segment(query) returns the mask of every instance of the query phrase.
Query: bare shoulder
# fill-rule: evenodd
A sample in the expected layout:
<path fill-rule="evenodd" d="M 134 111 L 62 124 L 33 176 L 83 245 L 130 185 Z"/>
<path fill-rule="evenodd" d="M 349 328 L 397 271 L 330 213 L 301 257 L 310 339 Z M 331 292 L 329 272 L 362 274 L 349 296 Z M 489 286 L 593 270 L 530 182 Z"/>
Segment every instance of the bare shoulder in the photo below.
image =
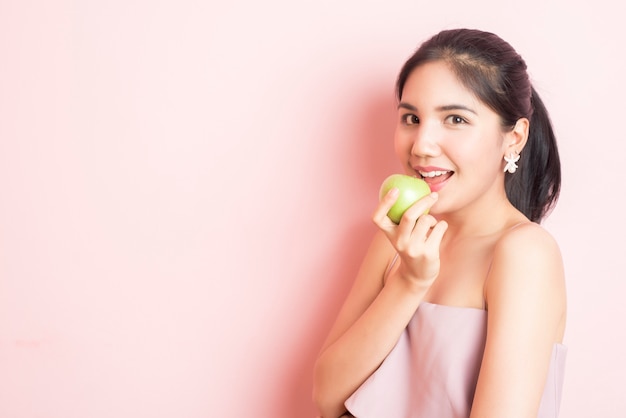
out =
<path fill-rule="evenodd" d="M 514 251 L 518 249 L 532 250 L 533 248 L 539 251 L 554 251 L 559 252 L 558 244 L 552 235 L 548 231 L 538 224 L 529 221 L 514 227 L 504 233 L 498 242 L 496 249 L 502 251 Z"/>
<path fill-rule="evenodd" d="M 563 265 L 560 250 L 558 244 L 552 235 L 546 230 L 538 224 L 532 222 L 528 222 L 512 228 L 503 234 L 496 244 L 494 251 L 494 263 L 504 263 L 512 268 L 524 270 L 535 267 L 540 268 L 556 268 Z"/>
<path fill-rule="evenodd" d="M 511 302 L 511 297 L 516 300 L 533 299 L 543 299 L 552 301 L 551 306 L 564 306 L 565 300 L 565 288 L 563 264 L 560 250 L 557 242 L 551 234 L 541 226 L 535 223 L 529 222 L 515 227 L 503 234 L 496 244 L 493 255 L 492 267 L 485 286 L 486 296 L 492 303 L 496 300 L 503 299 L 505 303 Z"/>

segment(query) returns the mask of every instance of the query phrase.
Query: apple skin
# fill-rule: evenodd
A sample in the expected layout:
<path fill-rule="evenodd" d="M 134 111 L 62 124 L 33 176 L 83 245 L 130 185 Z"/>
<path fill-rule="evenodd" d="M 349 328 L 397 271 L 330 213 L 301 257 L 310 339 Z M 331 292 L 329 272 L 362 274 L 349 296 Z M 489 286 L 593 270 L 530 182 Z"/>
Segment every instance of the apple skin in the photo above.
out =
<path fill-rule="evenodd" d="M 411 176 L 400 174 L 392 174 L 384 180 L 380 188 L 379 195 L 380 200 L 394 187 L 399 190 L 399 197 L 389 211 L 387 215 L 395 224 L 399 224 L 401 218 L 405 211 L 417 201 L 423 197 L 431 193 L 430 187 L 424 180 Z"/>

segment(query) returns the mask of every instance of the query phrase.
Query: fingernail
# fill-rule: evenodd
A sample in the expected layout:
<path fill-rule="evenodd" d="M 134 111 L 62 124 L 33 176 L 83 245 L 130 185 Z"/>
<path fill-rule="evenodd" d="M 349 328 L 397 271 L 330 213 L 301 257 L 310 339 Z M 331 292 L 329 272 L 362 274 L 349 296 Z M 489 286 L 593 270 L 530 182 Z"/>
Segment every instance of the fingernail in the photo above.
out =
<path fill-rule="evenodd" d="M 430 195 L 432 198 L 437 199 L 438 199 L 438 193 L 436 192 L 432 192 Z"/>

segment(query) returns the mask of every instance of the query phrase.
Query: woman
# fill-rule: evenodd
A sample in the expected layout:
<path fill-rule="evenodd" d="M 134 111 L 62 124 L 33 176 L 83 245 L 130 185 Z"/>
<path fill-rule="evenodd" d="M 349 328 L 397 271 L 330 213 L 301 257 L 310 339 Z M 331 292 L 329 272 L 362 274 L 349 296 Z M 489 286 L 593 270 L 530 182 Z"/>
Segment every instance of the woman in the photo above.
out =
<path fill-rule="evenodd" d="M 386 215 L 399 194 L 394 188 L 382 199 L 372 218 L 378 229 L 351 290 L 325 342 L 315 366 L 314 398 L 323 418 L 346 416 L 386 418 L 505 418 L 557 417 L 565 353 L 562 343 L 566 316 L 566 294 L 562 260 L 556 241 L 539 224 L 556 202 L 560 187 L 560 166 L 556 142 L 546 109 L 529 80 L 524 61 L 509 44 L 493 34 L 476 30 L 446 30 L 428 39 L 404 65 L 397 80 L 398 112 L 394 147 L 405 172 L 429 183 L 432 193 L 415 203 L 396 226 Z"/>

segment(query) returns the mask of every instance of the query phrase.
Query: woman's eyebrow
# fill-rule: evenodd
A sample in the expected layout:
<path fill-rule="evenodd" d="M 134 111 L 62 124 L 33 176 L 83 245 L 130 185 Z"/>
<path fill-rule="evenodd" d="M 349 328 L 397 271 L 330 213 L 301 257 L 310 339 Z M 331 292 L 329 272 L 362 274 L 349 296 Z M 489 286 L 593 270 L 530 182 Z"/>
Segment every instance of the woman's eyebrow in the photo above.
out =
<path fill-rule="evenodd" d="M 471 108 L 464 105 L 456 104 L 452 104 L 450 105 L 446 105 L 435 108 L 439 111 L 440 111 L 463 110 L 468 111 L 474 114 L 477 114 L 477 112 Z"/>
<path fill-rule="evenodd" d="M 475 110 L 467 106 L 459 104 L 452 104 L 439 106 L 435 109 L 438 111 L 464 110 L 476 114 L 478 113 Z M 417 107 L 405 102 L 400 102 L 398 105 L 398 109 L 403 108 L 412 111 L 417 111 Z"/>
<path fill-rule="evenodd" d="M 414 106 L 410 104 L 404 102 L 400 102 L 398 105 L 398 109 L 403 108 L 412 111 L 417 111 L 417 108 Z"/>

